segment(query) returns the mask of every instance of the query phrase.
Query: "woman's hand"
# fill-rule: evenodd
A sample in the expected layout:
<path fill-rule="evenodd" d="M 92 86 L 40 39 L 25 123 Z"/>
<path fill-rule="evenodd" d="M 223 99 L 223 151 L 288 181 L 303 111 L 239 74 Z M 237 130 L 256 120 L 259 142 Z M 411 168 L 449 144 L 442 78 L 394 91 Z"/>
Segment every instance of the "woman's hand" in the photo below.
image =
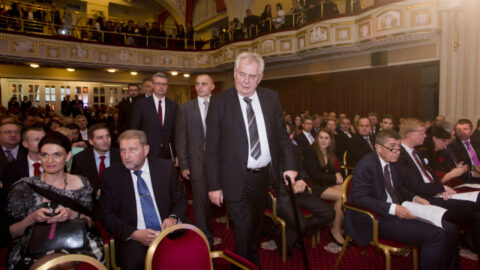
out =
<path fill-rule="evenodd" d="M 48 215 L 52 212 L 49 209 L 45 208 L 39 208 L 30 214 L 26 219 L 28 219 L 29 220 L 28 225 L 33 225 L 34 223 L 41 222 L 47 222 L 51 217 Z"/>
<path fill-rule="evenodd" d="M 55 215 L 50 218 L 47 222 L 49 223 L 62 222 L 66 221 L 68 219 L 73 219 L 76 217 L 77 213 L 69 208 L 59 207 L 54 211 Z"/>
<path fill-rule="evenodd" d="M 343 178 L 341 174 L 339 173 L 337 173 L 335 174 L 336 178 L 336 184 L 341 185 L 343 184 Z"/>

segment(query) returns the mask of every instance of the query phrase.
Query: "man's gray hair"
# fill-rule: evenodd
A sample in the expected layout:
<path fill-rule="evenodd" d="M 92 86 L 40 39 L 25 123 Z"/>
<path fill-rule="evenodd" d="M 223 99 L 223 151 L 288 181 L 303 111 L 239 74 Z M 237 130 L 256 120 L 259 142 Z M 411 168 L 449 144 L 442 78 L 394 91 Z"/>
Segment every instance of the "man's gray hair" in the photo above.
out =
<path fill-rule="evenodd" d="M 168 76 L 164 73 L 162 72 L 158 72 L 154 74 L 153 73 L 151 80 L 153 81 L 155 77 L 162 78 L 164 78 L 168 80 Z"/>
<path fill-rule="evenodd" d="M 127 130 L 120 134 L 118 138 L 119 145 L 122 140 L 138 139 L 141 145 L 143 146 L 147 145 L 147 139 L 146 135 L 143 131 L 139 130 L 135 130 L 133 129 L 131 130 Z"/>
<path fill-rule="evenodd" d="M 235 69 L 236 71 L 239 67 L 241 61 L 246 59 L 255 61 L 256 62 L 259 64 L 259 71 L 258 75 L 263 74 L 265 63 L 263 59 L 258 53 L 250 52 L 243 52 L 236 57 L 235 64 Z"/>

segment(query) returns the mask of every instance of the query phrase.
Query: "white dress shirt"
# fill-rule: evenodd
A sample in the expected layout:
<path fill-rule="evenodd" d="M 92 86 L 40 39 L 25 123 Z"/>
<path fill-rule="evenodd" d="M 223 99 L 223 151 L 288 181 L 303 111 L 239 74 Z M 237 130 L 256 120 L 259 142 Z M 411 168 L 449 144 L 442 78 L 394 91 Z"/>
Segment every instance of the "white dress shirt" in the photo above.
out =
<path fill-rule="evenodd" d="M 88 129 L 84 129 L 86 130 L 81 131 L 83 130 L 80 130 L 81 137 L 83 141 L 88 141 Z"/>
<path fill-rule="evenodd" d="M 99 172 L 100 164 L 101 160 L 100 157 L 101 155 L 97 153 L 95 149 L 93 150 L 96 164 L 97 172 Z M 110 151 L 109 151 L 103 156 L 105 156 L 104 163 L 106 168 L 110 167 Z"/>
<path fill-rule="evenodd" d="M 13 158 L 14 156 L 16 160 L 17 158 L 18 151 L 19 149 L 19 145 L 16 146 L 16 147 L 12 149 L 8 149 L 2 146 L 3 151 L 5 152 L 5 156 L 7 155 L 6 151 L 10 151 L 10 152 L 13 156 Z"/>
<path fill-rule="evenodd" d="M 35 176 L 34 175 L 34 168 L 33 164 L 36 163 L 40 163 L 40 161 L 37 162 L 32 160 L 27 154 L 27 159 L 29 171 L 29 177 Z M 42 171 L 43 173 L 43 167 L 41 166 L 39 168 L 41 173 Z"/>
<path fill-rule="evenodd" d="M 137 181 L 138 177 L 134 172 L 134 170 L 130 170 L 131 175 L 133 183 L 136 202 L 137 218 L 137 229 L 140 230 L 146 229 L 145 220 L 144 220 L 142 208 L 140 198 L 138 192 L 137 185 Z M 148 159 L 145 159 L 144 165 L 141 169 L 142 173 L 141 174 L 142 179 L 144 180 L 148 188 L 152 198 L 156 213 L 159 218 L 160 222 L 158 223 L 162 224 L 162 219 L 158 210 L 156 203 L 155 196 L 153 192 L 153 188 L 148 164 Z"/>
<path fill-rule="evenodd" d="M 417 163 L 416 161 L 415 163 L 415 159 L 413 156 L 413 149 L 402 143 L 403 148 L 404 148 L 409 155 L 410 157 L 413 161 L 419 171 L 420 172 L 425 183 L 431 183 L 428 176 L 426 176 L 423 172 L 424 170 L 421 169 Z M 432 175 L 426 170 L 424 171 L 428 174 L 429 174 L 430 178 L 433 179 L 434 179 Z"/>
<path fill-rule="evenodd" d="M 162 121 L 163 125 L 165 123 L 164 118 L 165 120 L 165 97 L 164 97 L 161 99 L 162 103 L 161 101 L 162 113 Z M 158 115 L 158 104 L 160 99 L 157 98 L 156 95 L 151 95 L 153 96 L 155 107 Z"/>
<path fill-rule="evenodd" d="M 248 155 L 247 168 L 251 169 L 255 169 L 262 168 L 268 165 L 271 161 L 271 157 L 265 123 L 261 106 L 257 93 L 256 91 L 252 96 L 248 97 L 252 100 L 251 105 L 255 115 L 257 127 L 261 149 L 261 153 L 260 157 L 256 160 L 251 156 L 250 141 L 247 113 L 247 103 L 243 100 L 244 96 L 238 95 L 242 113 L 244 119 L 244 123 L 247 134 L 248 144 L 249 148 Z"/>
<path fill-rule="evenodd" d="M 302 131 L 303 133 L 306 137 L 310 144 L 311 145 L 313 144 L 314 140 L 314 139 L 311 133 L 303 131 Z"/>
<path fill-rule="evenodd" d="M 390 203 L 391 203 L 389 210 L 389 214 L 391 215 L 395 215 L 396 208 L 397 204 L 392 203 L 392 199 L 385 185 L 385 191 L 387 195 L 387 202 Z M 382 174 L 383 175 L 384 175 L 384 171 L 385 165 L 390 164 L 386 162 L 380 157 L 379 158 L 381 164 Z M 389 167 L 391 178 L 391 183 L 392 187 L 394 187 L 393 182 L 393 177 L 392 175 L 390 165 Z"/>
<path fill-rule="evenodd" d="M 205 103 L 205 101 L 209 102 L 209 98 L 205 99 L 201 97 L 197 97 L 197 99 L 200 111 L 202 122 L 204 129 L 205 132 L 206 130 L 206 116 L 208 109 L 208 107 L 206 112 L 205 107 L 204 101 Z"/>

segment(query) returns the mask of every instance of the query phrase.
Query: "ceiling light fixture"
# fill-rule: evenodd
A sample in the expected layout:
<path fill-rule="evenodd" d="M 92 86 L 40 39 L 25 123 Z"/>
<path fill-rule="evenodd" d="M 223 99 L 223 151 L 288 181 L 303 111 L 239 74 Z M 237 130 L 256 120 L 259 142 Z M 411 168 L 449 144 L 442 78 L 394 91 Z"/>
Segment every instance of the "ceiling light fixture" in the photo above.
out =
<path fill-rule="evenodd" d="M 31 62 L 30 67 L 35 68 L 39 68 L 39 64 L 33 63 L 32 64 Z"/>
<path fill-rule="evenodd" d="M 76 70 L 73 68 L 67 68 L 67 71 L 69 72 L 73 72 Z"/>
<path fill-rule="evenodd" d="M 172 71 L 171 74 L 173 76 L 177 76 L 178 74 L 178 72 L 176 71 Z"/>
<path fill-rule="evenodd" d="M 114 73 L 118 70 L 111 68 L 106 70 L 111 73 Z"/>
<path fill-rule="evenodd" d="M 133 76 L 136 76 L 138 73 L 136 71 L 132 71 L 129 73 Z"/>
<path fill-rule="evenodd" d="M 189 78 L 190 76 L 190 74 L 186 73 L 182 75 L 186 78 Z"/>

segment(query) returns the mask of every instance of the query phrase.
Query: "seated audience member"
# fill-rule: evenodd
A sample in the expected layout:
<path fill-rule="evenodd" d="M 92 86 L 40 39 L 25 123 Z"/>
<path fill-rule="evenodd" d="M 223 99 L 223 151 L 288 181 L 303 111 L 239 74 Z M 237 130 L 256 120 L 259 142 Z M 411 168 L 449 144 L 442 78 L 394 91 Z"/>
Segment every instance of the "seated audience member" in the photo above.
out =
<path fill-rule="evenodd" d="M 313 127 L 311 132 L 314 137 L 316 136 L 321 127 L 322 121 L 322 117 L 320 115 L 316 114 L 314 114 L 312 118 L 313 122 Z"/>
<path fill-rule="evenodd" d="M 443 184 L 447 184 L 454 187 L 454 184 L 450 181 L 468 172 L 469 167 L 462 162 L 456 163 L 445 151 L 450 141 L 451 133 L 439 125 L 434 125 L 430 128 L 430 132 L 427 136 L 423 144 L 423 149 L 420 153 L 428 159 L 428 165 L 442 182 Z"/>
<path fill-rule="evenodd" d="M 88 142 L 88 121 L 86 116 L 82 114 L 78 114 L 74 119 L 75 124 L 77 124 L 79 128 L 80 135 L 79 140 L 83 141 Z"/>
<path fill-rule="evenodd" d="M 333 134 L 328 129 L 321 129 L 317 135 L 315 141 L 311 147 L 301 149 L 302 150 L 305 168 L 310 180 L 312 184 L 313 194 L 323 199 L 327 200 L 334 201 L 335 217 L 330 234 L 333 239 L 337 244 L 342 245 L 344 241 L 341 231 L 341 227 L 343 218 L 343 212 L 341 208 L 341 199 L 343 179 L 339 171 L 339 165 L 338 160 L 335 156 L 335 144 Z"/>
<path fill-rule="evenodd" d="M 250 9 L 247 9 L 246 12 L 246 16 L 244 19 L 244 27 L 246 27 L 247 31 L 247 37 L 251 38 L 255 36 L 256 36 L 256 27 L 260 19 L 258 16 L 254 15 L 252 15 L 252 13 Z"/>
<path fill-rule="evenodd" d="M 470 138 L 473 128 L 471 121 L 467 119 L 461 119 L 457 121 L 455 127 L 455 131 L 456 137 L 448 147 L 453 153 L 460 163 L 461 161 L 471 169 L 461 176 L 461 180 L 466 183 L 479 183 L 480 179 L 480 145 L 473 144 Z"/>
<path fill-rule="evenodd" d="M 71 171 L 72 174 L 81 175 L 87 178 L 90 182 L 95 194 L 96 194 L 100 188 L 101 172 L 105 169 L 116 163 L 120 163 L 121 161 L 119 150 L 111 147 L 111 137 L 108 128 L 102 124 L 95 124 L 89 128 L 88 137 L 89 135 L 89 144 L 92 146 L 74 156 Z"/>
<path fill-rule="evenodd" d="M 260 18 L 261 20 L 259 26 L 260 29 L 262 33 L 264 32 L 271 31 L 272 29 L 272 18 L 271 5 L 269 4 L 267 4 L 264 9 L 263 13 L 262 13 Z"/>
<path fill-rule="evenodd" d="M 472 145 L 480 145 L 480 118 L 477 122 L 476 128 L 473 132 L 470 137 Z"/>
<path fill-rule="evenodd" d="M 40 155 L 38 145 L 41 139 L 45 136 L 45 132 L 42 126 L 38 125 L 39 126 L 30 127 L 24 130 L 22 134 L 22 144 L 25 149 L 27 149 L 28 153 L 25 157 L 21 157 L 7 165 L 5 171 L 3 178 L 3 189 L 7 192 L 12 184 L 24 177 L 32 177 L 37 175 L 44 171 L 40 163 Z"/>
<path fill-rule="evenodd" d="M 86 142 L 82 140 L 81 136 L 80 135 L 80 129 L 78 125 L 74 123 L 69 124 L 65 125 L 65 127 L 71 130 L 71 135 L 72 147 L 75 148 L 87 148 L 88 146 Z M 75 155 L 77 151 L 73 151 L 73 155 Z"/>
<path fill-rule="evenodd" d="M 348 155 L 347 153 L 348 164 L 354 165 L 365 155 L 374 150 L 373 143 L 373 139 L 370 133 L 371 126 L 368 118 L 363 117 L 359 119 L 358 124 L 358 133 L 352 137 L 350 143 L 348 147 Z"/>
<path fill-rule="evenodd" d="M 376 137 L 375 150 L 367 154 L 356 166 L 349 194 L 348 201 L 356 206 L 374 211 L 378 217 L 378 236 L 407 244 L 417 245 L 421 247 L 420 262 L 420 269 L 460 269 L 460 262 L 458 256 L 458 234 L 455 226 L 443 220 L 443 229 L 419 220 L 407 209 L 400 204 L 405 201 L 411 201 L 421 204 L 430 204 L 426 200 L 409 192 L 403 185 L 404 172 L 397 162 L 401 150 L 400 138 L 396 132 L 390 130 L 380 131 Z M 346 234 L 359 244 L 363 246 L 368 244 L 372 239 L 373 234 L 371 221 L 362 214 L 346 210 L 344 225 Z"/>
<path fill-rule="evenodd" d="M 147 158 L 149 147 L 145 133 L 138 130 L 128 130 L 119 135 L 119 141 L 122 163 L 113 164 L 102 172 L 100 204 L 102 225 L 114 235 L 117 249 L 117 256 L 121 269 L 128 270 L 144 269 L 145 256 L 149 245 L 160 232 L 182 220 L 185 221 L 187 202 L 175 168 L 170 160 L 162 159 Z"/>
<path fill-rule="evenodd" d="M 318 197 L 305 192 L 306 184 L 304 180 L 306 176 L 305 170 L 302 163 L 302 153 L 293 138 L 295 134 L 293 125 L 287 123 L 286 127 L 293 145 L 293 153 L 296 165 L 299 170 L 296 181 L 293 187 L 297 203 L 297 208 L 295 212 L 293 208 L 291 199 L 283 183 L 279 181 L 272 181 L 272 186 L 276 193 L 277 197 L 276 201 L 277 207 L 277 213 L 286 223 L 287 256 L 292 256 L 291 250 L 300 236 L 298 235 L 296 227 L 295 214 L 297 212 L 302 213 L 300 208 L 309 209 L 312 213 L 312 217 L 306 218 L 302 215 L 300 217 L 300 222 L 301 232 L 306 235 L 311 236 L 333 220 L 335 216 L 335 211 Z"/>
<path fill-rule="evenodd" d="M 330 119 L 328 119 L 326 123 L 325 128 L 326 128 L 332 132 L 334 135 L 336 132 L 336 128 L 337 128 L 336 124 L 336 120 Z"/>
<path fill-rule="evenodd" d="M 55 119 L 50 119 L 48 123 L 47 124 L 47 128 L 46 126 L 47 132 L 51 132 L 56 130 L 58 128 L 62 126 L 61 122 L 59 120 Z"/>
<path fill-rule="evenodd" d="M 385 115 L 381 118 L 380 123 L 380 131 L 383 130 L 389 130 L 394 128 L 393 119 L 393 117 L 389 115 Z"/>
<path fill-rule="evenodd" d="M 272 19 L 272 23 L 274 24 L 275 29 L 279 29 L 284 25 L 285 21 L 285 12 L 282 7 L 281 3 L 277 3 L 276 5 L 276 9 L 277 13 L 276 12 L 276 17 Z"/>
<path fill-rule="evenodd" d="M 302 131 L 302 117 L 300 115 L 296 115 L 294 120 L 295 130 L 295 134 L 300 134 Z"/>
<path fill-rule="evenodd" d="M 314 137 L 312 133 L 311 134 L 312 126 L 312 118 L 308 116 L 302 118 L 301 127 L 302 132 L 295 136 L 295 140 L 301 148 L 310 146 L 310 145 L 314 143 Z"/>
<path fill-rule="evenodd" d="M 376 113 L 374 112 L 372 112 L 368 114 L 368 118 L 370 121 L 371 128 L 370 131 L 370 135 L 375 136 L 375 134 L 379 132 L 380 130 L 380 126 L 378 123 L 378 117 Z"/>
<path fill-rule="evenodd" d="M 340 160 L 342 163 L 343 156 L 345 151 L 347 151 L 350 141 L 353 135 L 350 131 L 351 123 L 349 118 L 347 117 L 341 119 L 339 123 L 339 127 L 336 129 L 335 140 L 336 155 Z"/>
<path fill-rule="evenodd" d="M 103 245 L 100 237 L 88 230 L 86 234 L 86 244 L 81 250 L 47 250 L 42 254 L 30 254 L 28 250 L 29 240 L 32 235 L 32 226 L 36 223 L 46 222 L 50 223 L 63 222 L 69 219 L 86 219 L 90 228 L 92 224 L 89 215 L 93 205 L 92 198 L 92 189 L 89 182 L 86 178 L 64 172 L 65 163 L 70 157 L 70 141 L 63 135 L 54 131 L 39 142 L 40 158 L 44 172 L 37 176 L 22 178 L 13 185 L 8 195 L 6 210 L 11 219 L 18 222 L 11 230 L 12 235 L 22 235 L 21 239 L 17 242 L 9 254 L 8 269 L 27 269 L 40 258 L 46 256 L 56 256 L 56 253 L 76 253 L 89 255 L 101 261 L 104 261 Z M 50 202 L 57 207 L 54 207 L 46 202 Z"/>
<path fill-rule="evenodd" d="M 425 163 L 424 157 L 415 150 L 415 147 L 422 145 L 426 136 L 425 132 L 426 130 L 422 122 L 418 119 L 408 118 L 403 121 L 400 127 L 401 145 L 401 150 L 400 157 L 398 162 L 401 169 L 406 173 L 406 177 L 400 179 L 407 190 L 416 196 L 420 196 L 428 200 L 430 204 L 439 206 L 448 210 L 443 217 L 447 221 L 460 224 L 473 229 L 472 233 L 473 251 L 479 254 L 480 248 L 480 212 L 478 208 L 478 202 L 480 197 L 474 202 L 449 198 L 449 197 L 457 193 L 454 190 L 442 184 L 441 180 L 435 175 Z"/>
<path fill-rule="evenodd" d="M 3 176 L 6 165 L 18 159 L 26 157 L 28 151 L 20 145 L 20 126 L 11 122 L 7 122 L 0 124 L 0 147 L 1 145 L 0 154 L 0 176 Z"/>
<path fill-rule="evenodd" d="M 303 18 L 302 11 L 303 13 L 303 8 L 297 0 L 292 0 L 292 6 L 290 10 L 289 9 L 289 14 L 294 16 L 293 19 L 294 25 L 292 26 L 296 27 L 302 24 L 303 22 Z M 287 25 L 290 27 L 293 25 Z"/>

